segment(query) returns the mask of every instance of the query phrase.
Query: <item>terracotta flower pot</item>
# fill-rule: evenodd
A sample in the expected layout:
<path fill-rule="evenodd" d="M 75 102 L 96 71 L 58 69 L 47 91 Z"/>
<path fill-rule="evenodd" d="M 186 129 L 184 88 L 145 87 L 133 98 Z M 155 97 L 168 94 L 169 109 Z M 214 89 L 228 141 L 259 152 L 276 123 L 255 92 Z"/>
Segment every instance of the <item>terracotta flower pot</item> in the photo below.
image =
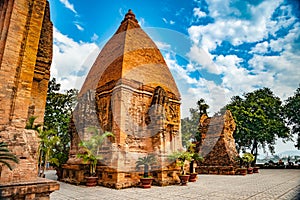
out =
<path fill-rule="evenodd" d="M 259 167 L 253 167 L 253 173 L 259 173 Z"/>
<path fill-rule="evenodd" d="M 236 174 L 243 175 L 244 177 L 247 173 L 247 168 L 238 168 L 236 172 Z"/>
<path fill-rule="evenodd" d="M 189 178 L 189 182 L 195 182 L 197 177 L 197 173 L 191 173 Z"/>
<path fill-rule="evenodd" d="M 97 183 L 98 177 L 86 177 L 87 183 L 86 181 L 86 186 L 92 187 L 97 185 Z"/>
<path fill-rule="evenodd" d="M 186 186 L 189 179 L 190 175 L 180 175 L 179 177 L 181 182 L 180 182 L 182 186 Z"/>
<path fill-rule="evenodd" d="M 251 167 L 250 166 L 247 170 L 247 174 L 253 174 L 253 168 Z"/>
<path fill-rule="evenodd" d="M 152 178 L 140 178 L 140 182 L 142 183 L 142 188 L 151 188 L 151 185 L 154 179 Z"/>

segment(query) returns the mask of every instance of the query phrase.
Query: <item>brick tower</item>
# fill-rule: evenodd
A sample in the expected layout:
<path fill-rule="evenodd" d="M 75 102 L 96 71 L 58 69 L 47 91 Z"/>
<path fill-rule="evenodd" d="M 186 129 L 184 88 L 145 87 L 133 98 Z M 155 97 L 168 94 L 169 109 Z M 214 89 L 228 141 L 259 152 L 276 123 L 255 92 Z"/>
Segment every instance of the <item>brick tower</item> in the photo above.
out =
<path fill-rule="evenodd" d="M 45 0 L 1 0 L 0 3 L 0 101 L 0 140 L 8 144 L 8 148 L 19 158 L 19 164 L 14 164 L 12 172 L 6 167 L 0 165 L 0 199 L 39 199 L 37 198 L 49 199 L 49 195 L 52 191 L 56 190 L 60 187 L 56 182 L 37 178 L 38 173 L 37 164 L 37 155 L 39 140 L 36 131 L 25 129 L 26 122 L 30 116 L 37 116 L 36 123 L 43 123 L 48 83 L 50 75 L 50 67 L 52 59 L 52 24 L 50 17 L 49 3 Z"/>
<path fill-rule="evenodd" d="M 107 140 L 102 147 L 100 153 L 103 159 L 98 162 L 97 172 L 99 184 L 116 188 L 122 188 L 137 185 L 141 171 L 135 170 L 135 163 L 139 157 L 143 157 L 149 154 L 155 154 L 158 161 L 156 165 L 152 167 L 152 173 L 158 185 L 164 185 L 171 184 L 177 181 L 177 177 L 167 158 L 172 152 L 181 148 L 180 115 L 180 95 L 175 82 L 158 48 L 148 35 L 142 30 L 132 11 L 129 10 L 117 31 L 102 49 L 91 69 L 84 83 L 79 95 L 79 101 L 73 115 L 72 143 L 68 162 L 64 167 L 64 180 L 70 180 L 84 183 L 84 167 L 81 160 L 75 157 L 80 150 L 78 143 L 82 140 L 90 139 L 88 127 L 97 127 L 100 133 L 107 131 L 111 132 L 116 136 Z"/>

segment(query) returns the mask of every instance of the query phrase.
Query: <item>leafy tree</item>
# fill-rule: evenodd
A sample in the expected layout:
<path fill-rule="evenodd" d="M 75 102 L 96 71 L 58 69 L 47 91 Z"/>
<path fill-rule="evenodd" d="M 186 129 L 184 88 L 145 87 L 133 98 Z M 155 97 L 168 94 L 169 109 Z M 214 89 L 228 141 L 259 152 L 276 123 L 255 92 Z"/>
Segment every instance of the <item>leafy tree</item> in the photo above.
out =
<path fill-rule="evenodd" d="M 258 151 L 258 148 L 261 147 L 265 149 L 267 145 L 269 149 L 274 154 L 274 145 L 277 138 L 283 138 L 287 139 L 290 138 L 289 131 L 288 127 L 285 124 L 283 113 L 283 109 L 281 100 L 273 94 L 273 92 L 268 88 L 262 88 L 249 93 L 244 94 L 242 98 L 238 96 L 233 97 L 230 102 L 226 107 L 231 111 L 237 126 L 235 131 L 234 136 L 238 151 L 250 149 L 255 158 L 254 163 L 256 159 Z"/>
<path fill-rule="evenodd" d="M 284 107 L 284 109 L 285 117 L 286 117 L 288 121 L 288 125 L 291 126 L 291 132 L 292 134 L 296 134 L 298 135 L 297 142 L 295 146 L 296 147 L 299 149 L 300 149 L 300 86 L 299 84 L 299 88 L 296 89 L 296 91 L 293 96 L 288 98 Z"/>
<path fill-rule="evenodd" d="M 5 165 L 6 166 L 11 170 L 12 170 L 12 167 L 10 162 L 8 161 L 12 161 L 16 163 L 19 163 L 19 159 L 12 153 L 10 151 L 7 147 L 9 146 L 4 142 L 0 142 L 0 163 Z M 1 165 L 0 167 L 1 169 Z"/>
<path fill-rule="evenodd" d="M 63 93 L 59 92 L 61 85 L 57 83 L 55 78 L 49 81 L 47 95 L 44 119 L 44 129 L 40 136 L 42 143 L 42 147 L 40 148 L 44 151 L 42 154 L 43 157 L 42 160 L 46 159 L 60 169 L 61 165 L 67 161 L 70 145 L 70 136 L 68 132 L 71 117 L 71 113 L 76 103 L 76 98 L 78 93 L 78 89 L 72 89 L 68 90 Z M 50 152 L 45 151 L 44 147 L 50 148 Z"/>
<path fill-rule="evenodd" d="M 201 99 L 197 101 L 197 107 L 195 108 L 190 108 L 190 117 L 187 117 L 183 119 L 181 119 L 181 124 L 182 140 L 183 146 L 188 147 L 188 145 L 190 142 L 190 140 L 196 141 L 200 141 L 201 140 L 199 132 L 199 120 L 203 114 L 207 114 L 207 110 L 209 107 L 210 106 L 206 104 L 204 99 L 201 98 Z"/>
<path fill-rule="evenodd" d="M 48 87 L 46 105 L 44 119 L 44 125 L 46 129 L 53 129 L 60 133 L 66 133 L 68 130 L 70 121 L 71 113 L 74 107 L 75 107 L 78 90 L 76 89 L 72 89 L 68 90 L 64 93 L 59 93 L 61 84 L 57 83 L 56 84 L 56 80 L 54 77 L 49 83 Z"/>
<path fill-rule="evenodd" d="M 207 104 L 206 103 L 204 99 L 202 97 L 201 99 L 197 101 L 198 111 L 199 109 L 200 118 L 203 114 L 207 114 L 207 109 L 209 109 L 209 105 Z"/>

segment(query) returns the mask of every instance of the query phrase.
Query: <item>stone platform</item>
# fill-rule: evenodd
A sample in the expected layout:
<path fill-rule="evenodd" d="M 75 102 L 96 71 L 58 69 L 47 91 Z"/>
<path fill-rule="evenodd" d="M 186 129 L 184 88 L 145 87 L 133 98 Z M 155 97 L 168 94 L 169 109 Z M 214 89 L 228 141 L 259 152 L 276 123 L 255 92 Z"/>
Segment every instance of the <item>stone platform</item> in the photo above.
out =
<path fill-rule="evenodd" d="M 0 184 L 0 199 L 3 200 L 8 200 L 15 199 L 19 200 L 22 199 L 31 200 L 35 199 L 42 200 L 48 200 L 51 192 L 56 191 L 54 190 L 59 190 L 60 185 L 56 181 L 43 178 L 37 178 L 37 180 L 35 181 L 22 182 L 16 183 Z"/>

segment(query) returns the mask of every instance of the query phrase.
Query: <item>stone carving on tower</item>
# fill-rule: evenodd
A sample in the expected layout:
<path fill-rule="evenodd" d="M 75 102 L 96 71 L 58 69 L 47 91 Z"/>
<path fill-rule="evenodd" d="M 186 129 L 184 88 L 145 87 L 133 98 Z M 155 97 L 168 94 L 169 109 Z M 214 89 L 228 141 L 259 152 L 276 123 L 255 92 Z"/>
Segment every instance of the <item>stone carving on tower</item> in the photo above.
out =
<path fill-rule="evenodd" d="M 176 182 L 178 178 L 172 175 L 174 169 L 170 165 L 167 156 L 175 150 L 181 149 L 180 116 L 180 95 L 175 82 L 164 59 L 156 45 L 140 27 L 133 13 L 130 9 L 116 32 L 103 48 L 89 72 L 79 94 L 79 102 L 73 114 L 73 122 L 71 127 L 72 143 L 68 162 L 64 167 L 63 180 L 80 183 L 84 182 L 84 164 L 75 155 L 82 150 L 78 146 L 79 142 L 90 138 L 89 127 L 96 127 L 101 134 L 107 131 L 114 133 L 114 138 L 107 138 L 101 148 L 100 152 L 102 159 L 98 161 L 97 174 L 99 178 L 98 183 L 105 186 L 117 188 L 122 188 L 137 185 L 141 171 L 136 172 L 135 163 L 139 157 L 143 157 L 149 154 L 155 154 L 158 161 L 152 170 L 157 184 L 164 185 Z"/>

